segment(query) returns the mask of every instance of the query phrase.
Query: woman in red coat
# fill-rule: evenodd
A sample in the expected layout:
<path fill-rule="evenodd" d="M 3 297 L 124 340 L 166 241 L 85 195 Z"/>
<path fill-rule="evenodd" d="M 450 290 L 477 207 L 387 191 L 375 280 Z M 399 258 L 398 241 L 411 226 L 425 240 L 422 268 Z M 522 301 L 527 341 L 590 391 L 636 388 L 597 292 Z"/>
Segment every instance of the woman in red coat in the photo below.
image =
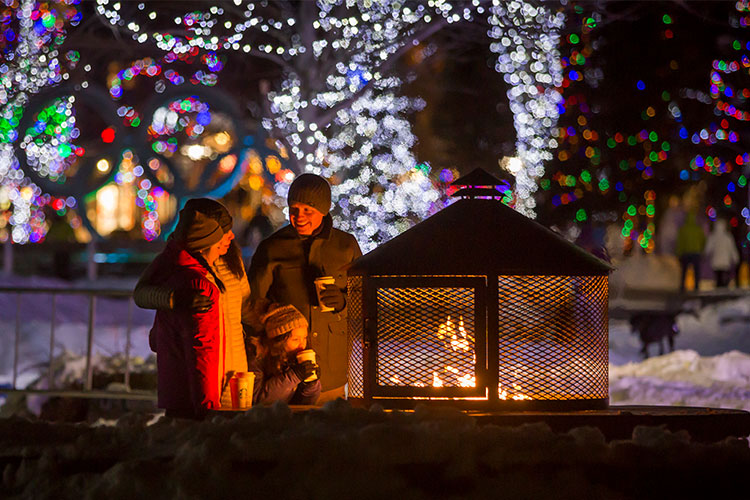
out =
<path fill-rule="evenodd" d="M 220 404 L 220 329 L 221 314 L 219 298 L 224 285 L 211 269 L 211 264 L 222 254 L 221 242 L 224 234 L 218 222 L 197 211 L 182 210 L 180 214 L 181 237 L 171 241 L 156 261 L 156 279 L 180 293 L 193 294 L 197 292 L 207 296 L 211 304 L 207 311 L 200 312 L 184 309 L 158 310 L 150 336 L 151 349 L 157 353 L 158 393 L 158 405 L 166 410 L 166 416 L 198 419 L 203 418 L 209 410 L 218 408 Z"/>

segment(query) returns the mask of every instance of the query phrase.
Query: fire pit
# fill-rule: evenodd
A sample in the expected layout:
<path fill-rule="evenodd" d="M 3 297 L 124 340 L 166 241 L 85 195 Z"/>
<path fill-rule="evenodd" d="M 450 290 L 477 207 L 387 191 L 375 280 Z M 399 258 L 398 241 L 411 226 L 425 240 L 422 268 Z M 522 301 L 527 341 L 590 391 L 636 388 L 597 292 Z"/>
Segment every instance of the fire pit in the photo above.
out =
<path fill-rule="evenodd" d="M 386 407 L 413 408 L 417 403 L 436 402 L 480 409 L 599 409 L 608 407 L 608 276 L 611 266 L 498 201 L 502 194 L 493 187 L 501 182 L 482 171 L 475 171 L 453 184 L 474 186 L 456 193 L 465 197 L 354 262 L 348 272 L 349 304 L 349 399 L 354 403 L 379 403 Z"/>

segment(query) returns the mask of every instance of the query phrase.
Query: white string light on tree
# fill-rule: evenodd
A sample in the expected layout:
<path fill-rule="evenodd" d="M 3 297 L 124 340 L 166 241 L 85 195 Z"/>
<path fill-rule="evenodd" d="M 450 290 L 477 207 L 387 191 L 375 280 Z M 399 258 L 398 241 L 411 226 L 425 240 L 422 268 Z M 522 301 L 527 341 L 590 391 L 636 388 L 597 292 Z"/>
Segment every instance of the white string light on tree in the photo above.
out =
<path fill-rule="evenodd" d="M 492 27 L 488 35 L 498 41 L 491 44 L 490 49 L 498 54 L 496 70 L 504 74 L 504 78 L 509 87 L 507 94 L 513 114 L 517 137 L 516 141 L 517 153 L 524 166 L 516 171 L 515 209 L 530 217 L 534 217 L 535 202 L 533 195 L 544 172 L 544 162 L 552 158 L 551 151 L 558 146 L 552 134 L 558 118 L 557 104 L 562 100 L 557 88 L 562 82 L 562 72 L 559 53 L 559 32 L 565 21 L 563 14 L 552 12 L 543 4 L 539 6 L 524 0 L 505 2 L 494 0 L 488 19 Z M 513 19 L 513 26 L 503 26 L 503 19 Z"/>

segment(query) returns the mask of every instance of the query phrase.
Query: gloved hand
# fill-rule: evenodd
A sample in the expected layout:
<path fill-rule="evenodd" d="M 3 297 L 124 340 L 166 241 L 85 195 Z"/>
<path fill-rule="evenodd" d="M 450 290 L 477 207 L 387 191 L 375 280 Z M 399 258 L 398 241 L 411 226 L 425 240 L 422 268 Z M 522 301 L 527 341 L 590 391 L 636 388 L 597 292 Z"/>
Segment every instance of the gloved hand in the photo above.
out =
<path fill-rule="evenodd" d="M 208 311 L 212 304 L 211 300 L 207 295 L 203 295 L 200 290 L 188 288 L 181 288 L 173 291 L 171 303 L 173 309 L 186 309 L 193 313 L 204 313 Z"/>
<path fill-rule="evenodd" d="M 320 301 L 322 305 L 333 308 L 335 312 L 339 312 L 343 310 L 346 305 L 346 299 L 344 293 L 334 284 L 326 284 L 324 288 L 320 293 Z"/>
<path fill-rule="evenodd" d="M 309 377 L 316 373 L 318 365 L 312 361 L 308 360 L 292 366 L 292 369 L 296 375 L 297 375 L 301 382 L 303 382 Z"/>

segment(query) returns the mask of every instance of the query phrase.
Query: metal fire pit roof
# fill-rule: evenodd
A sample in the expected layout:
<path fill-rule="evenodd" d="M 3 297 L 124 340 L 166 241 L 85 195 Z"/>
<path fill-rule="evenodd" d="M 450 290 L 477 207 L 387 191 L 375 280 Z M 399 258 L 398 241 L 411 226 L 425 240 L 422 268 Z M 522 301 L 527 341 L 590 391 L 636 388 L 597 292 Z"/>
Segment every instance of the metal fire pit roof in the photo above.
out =
<path fill-rule="evenodd" d="M 613 269 L 610 265 L 560 236 L 556 233 L 496 200 L 486 199 L 464 199 L 456 202 L 353 262 L 347 271 L 351 275 L 606 275 Z"/>

